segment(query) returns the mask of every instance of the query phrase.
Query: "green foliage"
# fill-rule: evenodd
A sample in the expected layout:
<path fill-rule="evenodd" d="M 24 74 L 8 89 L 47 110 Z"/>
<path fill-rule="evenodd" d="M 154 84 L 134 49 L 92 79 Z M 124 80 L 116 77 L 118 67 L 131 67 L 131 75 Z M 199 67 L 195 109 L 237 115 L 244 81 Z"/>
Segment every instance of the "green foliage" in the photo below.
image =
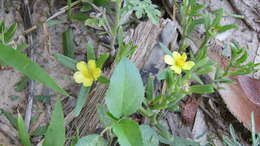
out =
<path fill-rule="evenodd" d="M 14 128 L 17 128 L 17 118 L 11 113 L 3 109 L 0 109 L 1 114 L 3 114 L 8 120 Z"/>
<path fill-rule="evenodd" d="M 144 146 L 158 146 L 159 144 L 159 138 L 155 130 L 149 126 L 147 125 L 142 125 L 138 128 L 140 128 L 142 136 Z"/>
<path fill-rule="evenodd" d="M 86 87 L 82 86 L 78 95 L 75 109 L 74 110 L 74 115 L 77 116 L 79 115 L 81 111 L 89 96 L 88 96 L 90 89 L 90 87 Z"/>
<path fill-rule="evenodd" d="M 75 49 L 75 46 L 73 38 L 73 32 L 71 28 L 68 28 L 63 34 L 63 47 L 64 55 L 68 57 L 73 58 L 75 57 L 74 53 Z"/>
<path fill-rule="evenodd" d="M 192 93 L 203 94 L 213 93 L 214 91 L 214 86 L 212 85 L 192 85 L 194 86 L 190 86 L 190 90 L 188 90 Z"/>
<path fill-rule="evenodd" d="M 56 82 L 49 76 L 47 72 L 42 69 L 39 64 L 33 62 L 27 57 L 16 50 L 8 46 L 0 44 L 0 60 L 4 62 L 8 65 L 20 71 L 27 76 L 32 79 L 37 81 L 50 88 L 64 95 L 68 95 L 62 88 L 58 86 Z"/>
<path fill-rule="evenodd" d="M 25 124 L 21 115 L 19 113 L 18 115 L 17 122 L 17 126 L 19 138 L 22 145 L 26 146 L 30 146 L 32 145 L 30 141 L 30 136 L 27 131 Z"/>
<path fill-rule="evenodd" d="M 15 33 L 17 28 L 17 24 L 13 24 L 8 28 L 6 28 L 5 23 L 4 21 L 0 21 L 0 44 L 6 44 L 12 41 L 12 39 Z"/>
<path fill-rule="evenodd" d="M 34 131 L 31 133 L 31 136 L 44 136 L 47 130 L 47 126 L 41 126 L 39 127 Z"/>
<path fill-rule="evenodd" d="M 151 0 L 125 0 L 125 6 L 122 10 L 123 15 L 124 14 L 130 11 L 135 11 L 135 14 L 138 19 L 142 17 L 146 14 L 151 21 L 155 24 L 158 24 L 159 22 L 159 17 L 161 14 L 159 10 L 158 10 L 156 5 L 152 4 Z"/>
<path fill-rule="evenodd" d="M 125 58 L 124 57 L 116 67 L 111 77 L 109 87 L 106 93 L 105 101 L 107 105 L 109 110 L 114 116 L 118 118 L 122 116 L 128 116 L 133 113 L 137 111 L 140 107 L 144 99 L 144 89 L 141 77 L 138 70 L 132 62 Z"/>
<path fill-rule="evenodd" d="M 50 123 L 47 130 L 43 144 L 43 146 L 64 146 L 65 140 L 65 134 L 64 117 L 62 107 L 60 100 L 58 99 L 55 105 L 54 110 L 52 114 Z"/>
<path fill-rule="evenodd" d="M 87 43 L 87 47 L 86 45 L 87 51 L 87 60 L 96 60 L 94 49 L 93 44 L 91 42 Z"/>
<path fill-rule="evenodd" d="M 135 121 L 128 119 L 125 119 L 121 120 L 117 123 L 114 124 L 113 127 L 112 127 L 115 134 L 118 138 L 118 141 L 121 146 L 144 146 L 142 138 L 142 135 L 139 126 Z"/>
<path fill-rule="evenodd" d="M 22 76 L 20 80 L 20 81 L 15 84 L 15 91 L 18 92 L 22 92 L 23 90 L 27 88 L 27 84 L 29 80 L 30 79 L 26 76 Z"/>
<path fill-rule="evenodd" d="M 73 70 L 76 70 L 76 67 L 77 61 L 71 58 L 58 53 L 57 53 L 55 54 L 54 55 L 55 59 L 60 63 L 66 67 Z"/>
<path fill-rule="evenodd" d="M 104 64 L 107 60 L 109 57 L 109 53 L 105 53 L 103 54 L 98 58 L 96 63 L 97 67 L 102 68 Z"/>
<path fill-rule="evenodd" d="M 107 146 L 107 142 L 100 136 L 96 134 L 93 134 L 80 138 L 75 146 Z"/>
<path fill-rule="evenodd" d="M 113 124 L 115 120 L 111 118 L 108 114 L 109 111 L 108 110 L 104 105 L 98 104 L 96 108 L 97 108 L 97 111 L 100 121 L 104 127 L 108 127 L 112 125 Z"/>

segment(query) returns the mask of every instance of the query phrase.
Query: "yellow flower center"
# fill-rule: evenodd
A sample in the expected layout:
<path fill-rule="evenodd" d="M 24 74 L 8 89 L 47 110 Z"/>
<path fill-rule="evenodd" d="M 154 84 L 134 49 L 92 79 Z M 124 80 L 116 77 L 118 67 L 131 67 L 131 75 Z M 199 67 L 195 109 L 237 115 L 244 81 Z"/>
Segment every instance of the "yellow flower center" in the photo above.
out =
<path fill-rule="evenodd" d="M 176 66 L 180 67 L 180 68 L 184 66 L 185 62 L 183 59 L 177 59 L 175 63 L 176 65 Z"/>

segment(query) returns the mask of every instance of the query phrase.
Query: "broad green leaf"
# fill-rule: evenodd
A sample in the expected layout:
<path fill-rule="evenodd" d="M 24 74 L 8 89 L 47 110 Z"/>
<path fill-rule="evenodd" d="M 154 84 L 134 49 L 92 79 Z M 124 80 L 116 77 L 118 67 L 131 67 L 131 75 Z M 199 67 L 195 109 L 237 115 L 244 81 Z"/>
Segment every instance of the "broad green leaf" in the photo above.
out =
<path fill-rule="evenodd" d="M 140 128 L 142 136 L 144 146 L 157 146 L 159 145 L 159 141 L 158 136 L 155 130 L 149 126 L 147 125 L 141 125 Z"/>
<path fill-rule="evenodd" d="M 154 82 L 154 78 L 153 80 L 152 76 L 149 76 L 147 81 L 146 90 L 146 97 L 149 101 L 150 100 L 153 98 Z"/>
<path fill-rule="evenodd" d="M 102 68 L 104 64 L 109 57 L 109 53 L 105 53 L 103 54 L 98 58 L 96 63 L 97 65 L 97 67 Z"/>
<path fill-rule="evenodd" d="M 99 135 L 95 134 L 91 134 L 91 135 L 86 136 L 79 139 L 79 140 L 75 146 L 107 146 L 107 143 L 104 139 L 104 138 Z"/>
<path fill-rule="evenodd" d="M 79 94 L 77 98 L 76 106 L 74 110 L 74 115 L 77 116 L 79 115 L 83 107 L 89 96 L 88 96 L 90 89 L 90 87 L 86 87 L 82 86 L 80 90 Z"/>
<path fill-rule="evenodd" d="M 104 127 L 108 127 L 112 125 L 114 122 L 107 114 L 108 113 L 108 109 L 103 105 L 99 104 L 95 107 L 97 107 L 97 111 L 98 115 L 100 121 Z"/>
<path fill-rule="evenodd" d="M 128 119 L 124 119 L 122 120 L 121 120 L 117 123 L 112 126 L 112 128 L 115 134 L 118 138 L 118 141 L 121 146 L 144 146 L 142 138 L 142 135 L 139 126 L 135 121 Z"/>
<path fill-rule="evenodd" d="M 126 58 L 123 58 L 120 62 L 116 67 L 111 77 L 109 87 L 106 93 L 105 101 L 107 105 L 109 110 L 114 116 L 118 118 L 122 116 L 128 116 L 135 112 L 139 109 L 141 105 L 144 100 L 144 88 L 141 77 L 138 70 L 132 62 Z"/>
<path fill-rule="evenodd" d="M 109 5 L 110 1 L 109 3 L 109 0 L 93 0 L 93 3 L 98 6 L 105 6 Z"/>
<path fill-rule="evenodd" d="M 87 50 L 87 60 L 96 60 L 94 49 L 93 45 L 90 41 L 89 44 L 88 42 L 86 46 Z"/>
<path fill-rule="evenodd" d="M 214 91 L 214 87 L 211 85 L 193 85 L 192 87 L 191 85 L 189 91 L 192 93 L 202 94 L 213 93 Z"/>
<path fill-rule="evenodd" d="M 75 54 L 74 56 L 75 46 L 73 38 L 73 32 L 71 28 L 67 28 L 69 29 L 63 33 L 63 47 L 64 55 L 70 57 L 70 58 L 74 58 Z"/>
<path fill-rule="evenodd" d="M 72 69 L 72 70 L 76 70 L 76 67 L 77 61 L 71 58 L 58 53 L 54 54 L 55 59 L 60 63 L 66 67 Z"/>
<path fill-rule="evenodd" d="M 65 132 L 64 117 L 61 103 L 59 99 L 58 99 L 55 105 L 55 107 L 51 117 L 51 120 L 46 133 L 45 136 L 44 143 L 43 141 L 43 146 L 64 146 L 65 140 Z"/>
<path fill-rule="evenodd" d="M 15 32 L 16 32 L 17 24 L 12 24 L 9 28 L 4 34 L 4 39 L 5 43 L 7 43 L 11 41 L 13 36 L 14 36 Z"/>
<path fill-rule="evenodd" d="M 25 124 L 21 115 L 19 114 L 18 113 L 17 123 L 18 133 L 20 141 L 23 146 L 30 146 L 32 145 L 30 141 L 30 137 L 25 125 Z"/>
<path fill-rule="evenodd" d="M 3 110 L 5 109 L 0 109 L 1 114 L 3 114 L 8 120 L 15 129 L 17 128 L 17 117 L 16 117 L 11 113 L 7 111 Z"/>
<path fill-rule="evenodd" d="M 68 94 L 61 88 L 58 85 L 48 74 L 48 73 L 41 68 L 39 64 L 33 62 L 27 57 L 23 54 L 16 50 L 15 50 L 12 48 L 11 47 L 0 44 L 0 60 L 1 60 L 10 66 L 20 71 L 27 76 L 32 79 L 37 81 L 50 88 L 62 94 L 67 96 Z"/>

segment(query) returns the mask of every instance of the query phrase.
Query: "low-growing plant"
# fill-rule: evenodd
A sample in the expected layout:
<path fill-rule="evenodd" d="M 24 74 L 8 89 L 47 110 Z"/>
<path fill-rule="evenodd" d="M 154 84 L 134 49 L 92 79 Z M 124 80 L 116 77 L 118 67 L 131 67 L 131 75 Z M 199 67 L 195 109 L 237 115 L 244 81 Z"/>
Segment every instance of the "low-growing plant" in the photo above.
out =
<path fill-rule="evenodd" d="M 76 83 L 81 84 L 81 88 L 78 94 L 76 106 L 74 110 L 74 116 L 78 116 L 88 98 L 89 91 L 93 88 L 96 82 L 109 84 L 105 97 L 105 105 L 97 104 L 98 115 L 104 129 L 100 134 L 92 134 L 80 138 L 76 135 L 73 139 L 73 145 L 78 146 L 88 145 L 93 146 L 103 146 L 115 144 L 119 144 L 123 146 L 155 146 L 161 143 L 172 145 L 182 146 L 190 145 L 195 146 L 200 144 L 177 136 L 173 136 L 161 123 L 167 111 L 178 111 L 180 107 L 178 103 L 188 95 L 213 93 L 216 89 L 220 89 L 219 85 L 225 83 L 235 83 L 227 77 L 232 76 L 248 74 L 254 72 L 259 64 L 255 64 L 251 62 L 247 63 L 248 53 L 236 43 L 230 44 L 231 54 L 231 58 L 228 65 L 225 69 L 220 68 L 218 64 L 207 57 L 207 53 L 210 48 L 208 44 L 209 40 L 214 39 L 216 35 L 238 27 L 239 26 L 233 24 L 221 25 L 221 21 L 225 14 L 224 9 L 213 10 L 213 14 L 204 14 L 200 12 L 205 6 L 196 2 L 196 0 L 184 0 L 178 6 L 178 11 L 180 15 L 182 28 L 181 34 L 181 38 L 178 49 L 172 52 L 162 44 L 160 44 L 165 53 L 164 61 L 167 67 L 158 73 L 155 77 L 149 76 L 146 86 L 144 86 L 140 73 L 132 61 L 127 58 L 135 52 L 137 47 L 132 43 L 127 44 L 123 41 L 124 37 L 124 22 L 123 18 L 129 13 L 135 13 L 136 18 L 140 18 L 146 15 L 154 23 L 159 23 L 160 12 L 154 4 L 149 0 L 108 0 L 96 1 L 82 0 L 82 6 L 80 14 L 94 8 L 102 14 L 101 17 L 84 19 L 86 26 L 93 27 L 102 27 L 104 32 L 109 36 L 111 41 L 110 48 L 112 50 L 110 54 L 106 53 L 102 54 L 98 57 L 95 56 L 95 49 L 92 44 L 88 43 L 86 48 L 87 52 L 86 59 L 79 62 L 74 59 L 74 46 L 72 43 L 72 30 L 68 29 L 64 34 L 64 55 L 55 53 L 55 57 L 60 63 L 74 71 L 73 77 Z M 0 45 L 0 60 L 22 72 L 30 78 L 40 82 L 61 94 L 68 95 L 64 90 L 57 85 L 39 65 L 31 61 L 24 55 L 15 49 L 6 44 L 7 40 L 3 39 Z M 55 106 L 51 121 L 45 134 L 43 146 L 63 146 L 65 141 L 65 136 L 64 119 L 60 101 L 58 101 Z M 204 35 L 196 53 L 190 50 L 189 40 L 193 39 L 192 33 L 198 25 L 204 28 Z M 20 115 L 17 120 L 17 127 L 22 145 L 31 146 L 30 137 L 26 130 Z M 103 66 L 109 55 L 116 60 L 114 62 L 115 67 L 110 79 L 101 75 Z M 154 93 L 154 80 L 155 78 L 164 84 L 166 88 L 160 93 Z M 209 73 L 215 74 L 211 81 L 205 83 L 200 78 L 201 75 L 206 75 Z M 70 19 L 80 18 L 71 12 L 71 1 L 68 1 L 69 8 L 68 15 Z M 139 115 L 147 120 L 146 124 L 138 121 L 132 116 Z M 231 128 L 231 133 L 233 140 L 224 139 L 225 142 L 230 142 L 234 144 L 238 144 Z M 107 16 L 108 11 L 115 15 L 113 23 Z M 258 138 L 256 137 L 253 129 L 253 146 L 257 145 Z M 15 57 L 19 62 L 13 61 L 11 55 Z"/>

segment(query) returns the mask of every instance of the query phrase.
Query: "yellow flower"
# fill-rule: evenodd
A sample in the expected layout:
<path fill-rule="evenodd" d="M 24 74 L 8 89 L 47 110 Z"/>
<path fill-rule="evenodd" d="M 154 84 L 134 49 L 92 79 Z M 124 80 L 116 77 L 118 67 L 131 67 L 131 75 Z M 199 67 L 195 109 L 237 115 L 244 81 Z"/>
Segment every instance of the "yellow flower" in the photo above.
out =
<path fill-rule="evenodd" d="M 95 60 L 89 60 L 88 63 L 82 61 L 77 63 L 76 68 L 80 71 L 75 72 L 73 76 L 74 79 L 76 83 L 83 83 L 83 86 L 88 87 L 92 85 L 93 81 L 97 80 L 99 77 L 101 73 L 101 69 L 96 67 L 96 65 Z"/>
<path fill-rule="evenodd" d="M 165 63 L 171 66 L 170 69 L 177 73 L 177 74 L 181 74 L 182 70 L 190 70 L 195 64 L 195 63 L 191 61 L 187 61 L 186 63 L 187 56 L 184 52 L 181 56 L 178 52 L 174 51 L 172 54 L 172 56 L 168 55 L 165 55 L 164 58 Z"/>

